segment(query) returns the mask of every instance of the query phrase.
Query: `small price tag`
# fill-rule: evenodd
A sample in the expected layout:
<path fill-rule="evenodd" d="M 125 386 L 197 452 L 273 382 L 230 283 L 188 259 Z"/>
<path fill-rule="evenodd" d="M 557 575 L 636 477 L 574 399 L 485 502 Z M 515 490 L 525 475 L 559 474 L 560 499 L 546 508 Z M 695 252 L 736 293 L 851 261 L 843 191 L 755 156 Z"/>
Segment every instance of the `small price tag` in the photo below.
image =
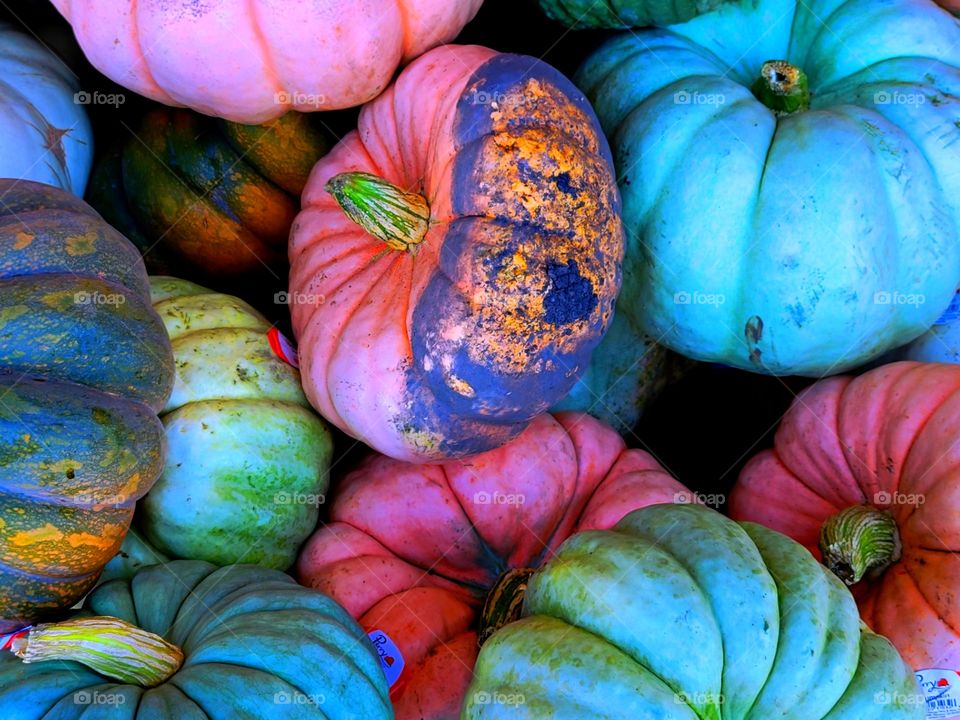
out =
<path fill-rule="evenodd" d="M 376 649 L 381 665 L 386 676 L 389 688 L 393 686 L 399 678 L 404 668 L 404 660 L 396 644 L 383 631 L 375 629 L 369 632 L 368 636 Z"/>
<path fill-rule="evenodd" d="M 28 626 L 7 635 L 0 636 L 0 651 L 11 650 L 14 642 L 14 641 L 26 635 L 31 630 L 32 626 Z"/>
<path fill-rule="evenodd" d="M 268 331 L 267 336 L 270 346 L 274 353 L 282 360 L 295 368 L 299 369 L 298 351 L 295 345 L 290 341 L 274 326 Z"/>
<path fill-rule="evenodd" d="M 951 324 L 960 318 L 960 291 L 953 298 L 948 308 L 934 324 L 936 326 L 947 325 Z"/>
<path fill-rule="evenodd" d="M 916 676 L 926 698 L 927 714 L 928 720 L 943 720 L 955 718 L 960 718 L 960 675 L 957 671 L 944 669 L 925 669 L 916 671 Z"/>

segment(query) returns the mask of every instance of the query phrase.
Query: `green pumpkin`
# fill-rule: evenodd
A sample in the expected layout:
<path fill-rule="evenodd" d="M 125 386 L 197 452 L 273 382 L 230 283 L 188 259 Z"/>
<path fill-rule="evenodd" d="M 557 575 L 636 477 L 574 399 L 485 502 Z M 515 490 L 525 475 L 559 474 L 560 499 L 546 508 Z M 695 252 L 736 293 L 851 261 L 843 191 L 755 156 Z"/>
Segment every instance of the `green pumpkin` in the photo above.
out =
<path fill-rule="evenodd" d="M 7 651 L 0 654 L 0 701 L 4 716 L 19 720 L 113 718 L 133 720 L 271 720 L 278 718 L 303 720 L 392 719 L 386 682 L 376 652 L 366 635 L 349 614 L 327 596 L 296 584 L 292 578 L 280 572 L 245 564 L 221 568 L 199 561 L 175 561 L 142 569 L 130 580 L 114 580 L 97 588 L 86 600 L 82 620 L 96 620 L 111 630 L 110 645 L 90 631 L 91 624 L 72 638 L 30 647 L 33 634 L 26 636 L 29 665 Z M 143 665 L 149 681 L 115 682 Z M 142 641 L 149 633 L 163 638 L 147 649 Z M 159 674 L 153 661 L 163 660 L 166 670 Z M 133 625 L 123 627 L 111 617 Z"/>
<path fill-rule="evenodd" d="M 913 674 L 886 639 L 873 634 L 860 622 L 856 603 L 843 584 L 813 558 L 805 548 L 782 535 L 750 523 L 737 523 L 699 505 L 655 505 L 630 513 L 611 530 L 574 534 L 529 581 L 523 601 L 523 618 L 498 630 L 482 647 L 462 718 L 512 718 L 568 720 L 646 718 L 661 720 L 845 720 L 925 718 L 925 704 Z"/>
<path fill-rule="evenodd" d="M 628 242 L 619 308 L 632 315 L 642 331 L 683 355 L 763 373 L 819 376 L 857 366 L 922 334 L 948 305 L 960 280 L 960 103 L 960 23 L 929 0 L 809 0 L 759 0 L 731 4 L 678 25 L 640 30 L 614 37 L 586 61 L 575 80 L 594 105 L 611 143 L 618 172 Z"/>
<path fill-rule="evenodd" d="M 326 143 L 315 122 L 305 114 L 293 112 L 259 126 L 243 125 L 207 117 L 187 110 L 159 108 L 146 114 L 133 138 L 107 151 L 98 161 L 93 173 L 89 195 L 91 204 L 141 249 L 152 272 L 188 272 L 194 276 L 218 278 L 266 273 L 268 268 L 282 268 L 286 261 L 286 243 L 291 224 L 299 208 L 299 195 L 316 160 L 326 152 Z"/>
<path fill-rule="evenodd" d="M 173 384 L 173 357 L 164 326 L 150 304 L 148 279 L 137 250 L 82 201 L 55 187 L 24 181 L 0 180 L 0 383 L 0 634 L 68 609 L 90 589 L 106 562 L 116 553 L 129 526 L 136 501 L 150 489 L 163 465 L 165 436 L 155 412 L 165 404 Z"/>
<path fill-rule="evenodd" d="M 169 277 L 152 277 L 151 284 L 155 306 L 172 340 L 176 371 L 173 391 L 161 415 L 167 437 L 167 461 L 159 480 L 140 504 L 139 522 L 146 538 L 164 553 L 180 558 L 200 559 L 222 565 L 243 561 L 283 570 L 293 564 L 299 546 L 315 528 L 328 483 L 333 441 L 325 423 L 311 410 L 300 386 L 299 372 L 275 353 L 268 337 L 272 326 L 260 313 L 238 298 L 213 292 L 192 283 Z"/>

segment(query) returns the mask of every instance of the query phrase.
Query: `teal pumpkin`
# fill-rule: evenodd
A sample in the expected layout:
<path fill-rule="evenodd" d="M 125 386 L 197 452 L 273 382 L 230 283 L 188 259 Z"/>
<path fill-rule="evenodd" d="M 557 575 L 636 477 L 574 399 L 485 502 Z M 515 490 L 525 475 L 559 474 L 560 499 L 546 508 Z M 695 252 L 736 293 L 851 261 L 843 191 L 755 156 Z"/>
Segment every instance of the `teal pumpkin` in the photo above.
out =
<path fill-rule="evenodd" d="M 164 406 L 173 384 L 173 357 L 163 324 L 151 306 L 146 272 L 137 250 L 81 200 L 52 186 L 26 181 L 0 180 L 0 487 L 0 634 L 58 613 L 82 598 L 120 545 L 129 526 L 137 500 L 149 490 L 163 467 L 164 435 L 155 411 Z"/>
<path fill-rule="evenodd" d="M 297 584 L 281 572 L 244 564 L 221 568 L 199 561 L 176 561 L 142 569 L 130 580 L 116 579 L 97 588 L 85 601 L 84 614 L 117 618 L 156 635 L 183 653 L 178 670 L 148 688 L 132 682 L 120 683 L 71 659 L 25 663 L 9 652 L 0 653 L 0 700 L 4 717 L 26 720 L 108 717 L 135 720 L 214 720 L 294 718 L 298 720 L 343 720 L 352 717 L 374 720 L 392 718 L 386 683 L 376 652 L 361 628 L 331 598 Z M 130 665 L 139 655 L 119 656 L 114 649 L 115 665 Z"/>
<path fill-rule="evenodd" d="M 585 62 L 575 80 L 591 100 L 614 149 L 628 239 L 619 307 L 632 314 L 643 331 L 684 355 L 762 373 L 820 375 L 854 367 L 911 340 L 928 328 L 948 305 L 960 279 L 960 103 L 960 23 L 930 0 L 810 0 L 760 0 L 732 4 L 675 26 L 639 30 L 613 38 Z"/>
<path fill-rule="evenodd" d="M 595 0 L 540 0 L 541 7 L 548 16 L 556 21 L 573 28 L 622 28 L 672 24 L 686 21 L 699 15 L 733 3 L 741 3 L 746 0 L 619 0 L 615 2 L 599 2 Z"/>
<path fill-rule="evenodd" d="M 221 294 L 173 277 L 152 277 L 151 284 L 154 306 L 171 337 L 176 369 L 173 392 L 161 415 L 167 440 L 167 460 L 159 480 L 139 506 L 139 522 L 146 538 L 162 552 L 181 558 L 200 559 L 222 565 L 243 561 L 283 570 L 293 564 L 299 546 L 315 528 L 328 483 L 328 473 L 332 455 L 332 439 L 325 423 L 311 410 L 301 388 L 299 371 L 275 353 L 269 335 L 273 327 L 259 312 L 238 298 Z"/>
<path fill-rule="evenodd" d="M 76 78 L 63 61 L 38 42 L 4 23 L 0 23 L 0 177 L 30 180 L 52 185 L 82 197 L 90 172 L 93 153 L 93 134 L 82 103 L 87 93 L 81 93 Z"/>
<path fill-rule="evenodd" d="M 661 720 L 809 720 L 924 719 L 926 706 L 913 674 L 887 640 L 870 632 L 860 623 L 855 601 L 843 584 L 798 544 L 784 536 L 751 523 L 737 523 L 699 505 L 655 505 L 630 513 L 609 531 L 587 531 L 572 536 L 527 582 L 522 619 L 499 630 L 482 647 L 462 718 L 515 718 L 560 720 L 646 718 Z"/>

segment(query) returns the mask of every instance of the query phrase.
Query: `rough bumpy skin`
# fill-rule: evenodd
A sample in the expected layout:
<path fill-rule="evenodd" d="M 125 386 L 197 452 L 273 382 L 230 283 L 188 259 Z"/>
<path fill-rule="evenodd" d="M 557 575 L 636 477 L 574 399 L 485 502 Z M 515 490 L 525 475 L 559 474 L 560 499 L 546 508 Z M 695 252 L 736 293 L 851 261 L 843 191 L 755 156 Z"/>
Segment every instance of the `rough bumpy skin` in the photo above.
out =
<path fill-rule="evenodd" d="M 304 208 L 293 225 L 290 244 L 292 321 L 300 346 L 305 390 L 312 404 L 330 421 L 384 454 L 411 461 L 439 460 L 481 452 L 503 444 L 569 391 L 608 326 L 619 285 L 623 242 L 618 196 L 606 143 L 585 98 L 558 72 L 531 57 L 497 54 L 485 48 L 449 46 L 428 53 L 403 72 L 394 86 L 362 111 L 358 128 L 317 164 L 302 198 Z M 347 171 L 366 171 L 425 197 L 430 205 L 430 229 L 416 252 L 393 251 L 351 221 L 324 187 L 331 177 Z"/>
<path fill-rule="evenodd" d="M 91 587 L 105 563 L 116 553 L 127 531 L 136 501 L 149 490 L 163 466 L 163 431 L 155 412 L 166 403 L 173 384 L 173 357 L 163 324 L 150 305 L 146 272 L 137 250 L 78 198 L 54 187 L 26 181 L 0 180 L 0 499 L 0 633 L 72 606 Z"/>
<path fill-rule="evenodd" d="M 89 62 L 114 81 L 150 99 L 243 123 L 260 123 L 277 117 L 291 109 L 303 111 L 332 110 L 359 105 L 376 97 L 385 89 L 398 66 L 415 58 L 431 48 L 453 39 L 480 8 L 480 0 L 250 0 L 54 0 L 53 4 L 71 24 Z"/>
<path fill-rule="evenodd" d="M 71 720 L 91 717 L 90 707 L 99 708 L 104 717 L 120 717 L 130 720 L 232 720 L 237 717 L 261 720 L 305 720 L 392 720 L 385 680 L 371 643 L 355 621 L 328 597 L 297 585 L 288 575 L 253 565 L 233 565 L 221 568 L 202 561 L 179 560 L 142 569 L 130 579 L 117 579 L 100 586 L 86 599 L 83 613 L 118 618 L 160 636 L 183 651 L 184 662 L 178 671 L 154 688 L 119 683 L 72 661 L 25 663 L 8 651 L 0 654 L 0 701 L 4 708 L 4 717 L 31 720 L 54 717 Z M 100 704 L 82 698 L 101 698 Z"/>
<path fill-rule="evenodd" d="M 960 565 L 956 554 L 960 551 L 960 480 L 960 451 L 956 435 L 960 424 L 960 365 L 902 362 L 884 366 L 857 378 L 833 377 L 815 384 L 799 396 L 778 429 L 773 449 L 761 452 L 746 465 L 731 496 L 730 510 L 732 517 L 758 522 L 793 537 L 819 557 L 818 539 L 821 527 L 826 519 L 850 506 L 866 504 L 891 511 L 899 529 L 903 557 L 877 578 L 866 579 L 854 586 L 863 618 L 873 630 L 887 636 L 915 669 L 960 667 Z"/>
<path fill-rule="evenodd" d="M 730 4 L 751 2 L 751 0 L 540 0 L 541 7 L 549 17 L 573 28 L 611 28 L 644 27 L 652 25 L 668 25 L 687 21 L 696 16 Z"/>
<path fill-rule="evenodd" d="M 615 36 L 589 58 L 574 78 L 593 103 L 614 150 L 628 239 L 619 309 L 634 315 L 641 330 L 681 354 L 761 373 L 821 376 L 856 367 L 920 335 L 951 302 L 960 274 L 960 23 L 929 0 L 743 0 L 668 28 L 646 28 Z M 780 117 L 750 91 L 766 62 L 784 59 L 807 74 L 810 108 Z"/>
<path fill-rule="evenodd" d="M 913 674 L 885 639 L 861 627 L 854 599 L 840 581 L 815 560 L 808 551 L 785 536 L 751 523 L 738 524 L 701 505 L 660 504 L 633 511 L 611 528 L 573 534 L 529 580 L 521 620 L 501 628 L 481 649 L 461 718 L 559 720 L 644 718 L 675 720 L 923 720 L 926 706 Z"/>
<path fill-rule="evenodd" d="M 573 413 L 539 416 L 520 436 L 502 448 L 464 460 L 435 465 L 415 465 L 374 455 L 341 483 L 331 503 L 331 521 L 308 540 L 297 564 L 299 580 L 336 598 L 367 630 L 381 629 L 397 643 L 407 667 L 391 693 L 399 720 L 451 720 L 458 717 L 477 651 L 477 614 L 501 573 L 511 568 L 536 567 L 575 531 L 610 527 L 631 510 L 651 504 L 682 501 L 687 491 L 646 452 L 627 449 L 615 431 L 588 415 Z"/>

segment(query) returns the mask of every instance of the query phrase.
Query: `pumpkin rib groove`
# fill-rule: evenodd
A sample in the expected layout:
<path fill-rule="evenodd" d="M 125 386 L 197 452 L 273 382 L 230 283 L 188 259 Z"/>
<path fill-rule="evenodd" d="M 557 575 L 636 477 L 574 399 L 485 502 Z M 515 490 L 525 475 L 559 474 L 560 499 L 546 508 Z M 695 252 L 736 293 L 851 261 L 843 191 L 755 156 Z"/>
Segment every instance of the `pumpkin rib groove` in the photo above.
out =
<path fill-rule="evenodd" d="M 960 635 L 960 626 L 955 627 L 951 622 L 937 611 L 939 603 L 935 602 L 936 598 L 933 598 L 923 591 L 920 580 L 915 574 L 916 569 L 914 563 L 903 563 L 906 577 L 909 577 L 915 587 L 918 594 L 922 597 L 929 607 L 936 612 L 939 620 L 941 622 L 954 633 Z M 938 550 L 937 552 L 948 554 L 955 554 L 955 552 L 947 550 Z"/>
<path fill-rule="evenodd" d="M 256 0 L 246 0 L 246 11 L 244 15 L 250 22 L 252 31 L 261 52 L 263 70 L 272 84 L 274 92 L 282 92 L 285 88 L 285 83 L 281 82 L 271 47 L 267 40 L 259 21 L 258 8 Z"/>
<path fill-rule="evenodd" d="M 196 672 L 207 669 L 236 668 L 244 670 L 256 677 L 266 678 L 274 682 L 281 681 L 292 695 L 299 692 L 292 684 L 259 668 L 224 662 L 212 662 L 195 665 L 185 665 L 175 674 L 169 678 L 167 682 L 173 685 L 199 706 L 204 713 L 210 718 L 217 717 L 217 713 L 212 713 L 201 700 L 193 696 L 184 685 L 189 682 L 189 676 Z M 251 678 L 251 685 L 254 685 L 254 678 Z M 186 680 L 183 676 L 187 676 Z"/>

